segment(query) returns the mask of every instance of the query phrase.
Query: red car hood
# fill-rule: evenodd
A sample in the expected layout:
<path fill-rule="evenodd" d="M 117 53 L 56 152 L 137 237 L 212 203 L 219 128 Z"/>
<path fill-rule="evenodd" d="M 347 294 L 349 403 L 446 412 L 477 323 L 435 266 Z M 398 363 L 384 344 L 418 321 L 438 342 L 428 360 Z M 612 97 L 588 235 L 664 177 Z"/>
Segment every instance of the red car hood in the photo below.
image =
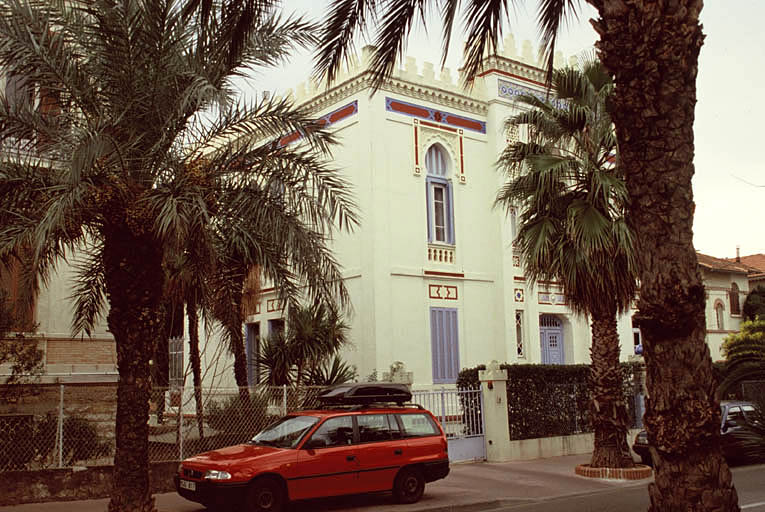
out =
<path fill-rule="evenodd" d="M 230 466 L 257 459 L 265 459 L 278 454 L 284 453 L 285 449 L 259 445 L 247 444 L 241 444 L 199 454 L 184 460 L 183 465 L 187 464 L 191 467 L 198 467 L 213 466 L 217 468 Z"/>

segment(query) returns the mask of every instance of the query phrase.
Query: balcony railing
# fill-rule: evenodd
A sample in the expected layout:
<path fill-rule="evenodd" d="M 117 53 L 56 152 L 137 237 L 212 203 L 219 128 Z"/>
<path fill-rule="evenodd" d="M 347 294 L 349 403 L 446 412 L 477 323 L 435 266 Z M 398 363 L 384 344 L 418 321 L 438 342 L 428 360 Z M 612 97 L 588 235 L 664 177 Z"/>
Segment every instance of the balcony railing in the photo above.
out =
<path fill-rule="evenodd" d="M 452 246 L 447 246 L 432 244 L 428 244 L 427 254 L 428 258 L 428 262 L 438 264 L 455 265 L 455 248 Z"/>

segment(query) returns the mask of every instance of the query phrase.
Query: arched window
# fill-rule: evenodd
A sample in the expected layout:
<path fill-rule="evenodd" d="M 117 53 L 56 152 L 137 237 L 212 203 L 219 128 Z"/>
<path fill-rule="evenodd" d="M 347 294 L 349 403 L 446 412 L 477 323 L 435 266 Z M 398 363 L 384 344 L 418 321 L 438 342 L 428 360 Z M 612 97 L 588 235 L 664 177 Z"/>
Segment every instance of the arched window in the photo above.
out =
<path fill-rule="evenodd" d="M 729 293 L 729 298 L 731 313 L 733 315 L 740 315 L 741 311 L 739 299 L 739 289 L 736 283 L 731 283 L 731 289 Z"/>
<path fill-rule="evenodd" d="M 437 243 L 454 244 L 455 240 L 454 234 L 453 195 L 450 178 L 450 161 L 447 151 L 439 144 L 433 144 L 427 151 L 425 157 L 425 165 L 427 173 L 426 184 L 426 192 L 428 227 L 428 241 Z"/>
<path fill-rule="evenodd" d="M 717 301 L 715 305 L 716 326 L 717 330 L 724 330 L 724 307 L 721 301 Z"/>

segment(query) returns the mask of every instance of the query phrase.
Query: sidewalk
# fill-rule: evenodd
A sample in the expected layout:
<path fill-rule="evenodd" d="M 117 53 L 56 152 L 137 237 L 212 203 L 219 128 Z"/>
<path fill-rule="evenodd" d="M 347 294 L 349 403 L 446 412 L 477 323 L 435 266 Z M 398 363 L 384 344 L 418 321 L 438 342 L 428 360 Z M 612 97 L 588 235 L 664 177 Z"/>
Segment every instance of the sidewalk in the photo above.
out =
<path fill-rule="evenodd" d="M 616 481 L 584 478 L 574 474 L 574 466 L 589 461 L 590 455 L 579 455 L 505 463 L 475 463 L 453 464 L 448 478 L 427 485 L 422 500 L 416 504 L 391 506 L 394 502 L 390 495 L 366 495 L 299 502 L 289 506 L 289 512 L 369 512 L 388 509 L 398 512 L 466 512 L 488 510 L 499 506 L 578 494 L 589 493 L 646 484 L 649 480 L 631 481 Z M 22 505 L 10 507 L 0 507 L 0 512 L 106 512 L 108 499 L 71 502 L 60 502 Z M 200 512 L 205 510 L 202 506 L 185 500 L 174 493 L 155 495 L 157 507 L 160 512 Z"/>

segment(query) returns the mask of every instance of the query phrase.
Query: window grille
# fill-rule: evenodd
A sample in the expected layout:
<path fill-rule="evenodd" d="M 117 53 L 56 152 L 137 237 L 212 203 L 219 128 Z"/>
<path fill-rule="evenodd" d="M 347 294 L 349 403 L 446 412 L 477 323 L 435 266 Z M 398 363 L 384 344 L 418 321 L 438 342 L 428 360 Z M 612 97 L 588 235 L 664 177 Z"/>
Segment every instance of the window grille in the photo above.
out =
<path fill-rule="evenodd" d="M 517 352 L 517 356 L 521 358 L 525 357 L 524 347 L 523 324 L 523 310 L 516 310 L 515 315 L 516 340 Z"/>
<path fill-rule="evenodd" d="M 184 370 L 184 352 L 183 350 L 184 338 L 179 336 L 170 338 L 168 343 L 169 351 L 169 382 L 171 387 L 183 387 L 185 379 Z"/>

